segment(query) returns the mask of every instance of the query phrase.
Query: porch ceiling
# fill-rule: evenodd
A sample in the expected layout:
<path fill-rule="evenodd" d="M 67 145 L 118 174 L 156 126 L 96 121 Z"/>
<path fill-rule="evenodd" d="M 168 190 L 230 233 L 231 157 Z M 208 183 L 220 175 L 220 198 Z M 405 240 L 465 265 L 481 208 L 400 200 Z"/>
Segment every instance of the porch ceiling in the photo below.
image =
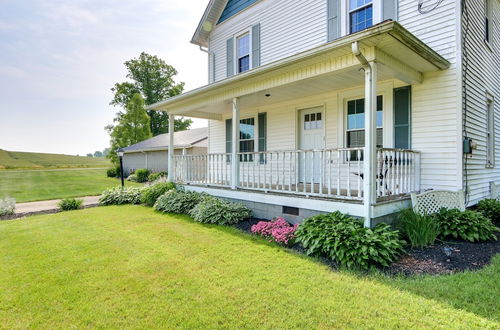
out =
<path fill-rule="evenodd" d="M 309 95 L 317 94 L 337 89 L 357 86 L 364 83 L 364 74 L 360 71 L 361 66 L 351 51 L 352 42 L 358 41 L 366 58 L 375 61 L 379 64 L 378 80 L 385 80 L 395 78 L 411 84 L 422 83 L 423 73 L 446 69 L 450 63 L 394 21 L 388 21 L 358 33 L 347 36 L 307 51 L 248 71 L 152 105 L 148 108 L 168 112 L 172 114 L 211 119 L 221 119 L 221 115 L 230 110 L 230 100 L 239 96 L 241 107 L 259 106 Z M 264 95 L 271 94 L 270 98 Z"/>

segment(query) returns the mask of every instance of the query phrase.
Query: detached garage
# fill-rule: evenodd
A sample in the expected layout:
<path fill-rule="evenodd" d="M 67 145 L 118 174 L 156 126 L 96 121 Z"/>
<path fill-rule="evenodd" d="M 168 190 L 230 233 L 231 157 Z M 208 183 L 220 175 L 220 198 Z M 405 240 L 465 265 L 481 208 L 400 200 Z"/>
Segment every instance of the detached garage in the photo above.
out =
<path fill-rule="evenodd" d="M 123 160 L 124 173 L 128 176 L 131 171 L 142 168 L 146 168 L 153 172 L 168 171 L 168 156 L 169 134 L 165 133 L 122 149 L 124 153 Z M 208 129 L 207 127 L 174 132 L 174 154 L 207 154 Z"/>

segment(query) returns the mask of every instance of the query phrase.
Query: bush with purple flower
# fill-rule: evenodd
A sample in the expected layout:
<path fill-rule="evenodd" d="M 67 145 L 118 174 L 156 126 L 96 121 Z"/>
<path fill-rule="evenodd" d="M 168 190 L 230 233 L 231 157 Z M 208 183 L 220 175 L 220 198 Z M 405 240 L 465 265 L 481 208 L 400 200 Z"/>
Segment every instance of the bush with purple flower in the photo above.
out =
<path fill-rule="evenodd" d="M 298 224 L 294 225 L 289 224 L 283 217 L 278 217 L 270 221 L 261 221 L 251 227 L 251 232 L 258 235 L 264 237 L 271 242 L 275 242 L 279 244 L 288 245 L 292 244 L 295 238 L 295 232 L 298 228 Z"/>

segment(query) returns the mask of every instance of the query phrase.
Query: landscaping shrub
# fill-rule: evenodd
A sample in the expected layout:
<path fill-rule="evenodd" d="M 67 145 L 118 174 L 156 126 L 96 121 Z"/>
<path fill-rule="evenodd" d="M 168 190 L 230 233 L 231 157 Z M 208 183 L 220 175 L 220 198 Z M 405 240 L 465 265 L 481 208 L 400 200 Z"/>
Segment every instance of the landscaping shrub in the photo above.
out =
<path fill-rule="evenodd" d="M 490 219 L 487 218 L 481 213 L 469 210 L 463 212 L 457 209 L 446 209 L 442 208 L 439 212 L 432 215 L 432 217 L 437 223 L 439 227 L 440 237 L 444 238 L 449 237 L 458 238 L 472 242 L 479 241 L 484 241 L 493 239 L 496 240 L 495 232 L 499 230 L 493 224 Z"/>
<path fill-rule="evenodd" d="M 198 193 L 199 192 L 185 191 L 171 190 L 159 197 L 154 205 L 155 210 L 166 213 L 189 214 L 192 209 L 205 198 L 209 198 L 206 194 Z"/>
<path fill-rule="evenodd" d="M 109 168 L 108 170 L 107 168 L 106 174 L 107 172 L 107 177 L 115 177 L 119 176 L 119 172 L 117 172 L 116 168 Z"/>
<path fill-rule="evenodd" d="M 83 201 L 82 199 L 68 198 L 64 198 L 66 199 L 62 199 L 58 204 L 58 207 L 63 211 L 75 210 L 81 208 Z"/>
<path fill-rule="evenodd" d="M 134 173 L 137 179 L 137 182 L 143 183 L 148 181 L 148 177 L 150 173 L 151 172 L 147 169 L 143 169 L 145 168 L 141 169 L 137 169 Z"/>
<path fill-rule="evenodd" d="M 500 223 L 500 201 L 499 201 L 495 199 L 484 199 L 486 200 L 482 200 L 478 203 L 477 208 L 478 212 L 482 213 L 485 217 L 489 218 L 492 222 L 496 223 Z"/>
<path fill-rule="evenodd" d="M 153 182 L 159 179 L 160 178 L 165 177 L 166 179 L 167 175 L 167 172 L 163 171 L 160 172 L 150 173 L 148 177 L 148 181 L 151 182 Z"/>
<path fill-rule="evenodd" d="M 153 206 L 159 197 L 164 194 L 168 191 L 176 188 L 175 184 L 172 182 L 161 182 L 149 186 L 143 189 L 142 192 L 141 198 L 141 202 L 147 205 L 148 206 Z"/>
<path fill-rule="evenodd" d="M 227 225 L 234 224 L 251 217 L 252 213 L 247 207 L 239 203 L 234 203 L 213 197 L 205 198 L 193 208 L 190 214 L 194 219 L 196 221 L 204 223 L 209 223 L 223 225 Z"/>
<path fill-rule="evenodd" d="M 402 248 L 404 241 L 400 241 L 398 231 L 391 230 L 389 225 L 382 223 L 372 229 L 363 227 L 363 224 L 358 220 L 354 218 L 336 211 L 335 213 L 314 216 L 305 220 L 298 228 L 296 232 L 296 241 L 300 242 L 306 250 L 307 255 L 324 255 L 340 265 L 348 268 L 367 269 L 374 267 L 376 265 L 389 266 L 403 250 Z"/>
<path fill-rule="evenodd" d="M 14 198 L 6 197 L 0 199 L 0 216 L 2 216 L 11 215 L 15 213 L 15 206 L 16 202 Z"/>
<path fill-rule="evenodd" d="M 297 229 L 298 225 L 292 225 L 288 223 L 285 219 L 281 217 L 277 217 L 271 221 L 261 221 L 251 227 L 251 232 L 258 235 L 264 237 L 271 242 L 275 242 L 280 244 L 289 245 L 293 243 L 295 238 L 295 232 Z"/>
<path fill-rule="evenodd" d="M 99 200 L 99 205 L 110 205 L 133 204 L 140 204 L 141 200 L 142 188 L 134 187 L 120 188 L 122 187 L 116 187 L 104 191 Z"/>
<path fill-rule="evenodd" d="M 416 213 L 410 208 L 402 210 L 399 214 L 397 224 L 403 236 L 408 239 L 412 247 L 420 248 L 434 244 L 436 239 L 439 234 L 439 227 L 436 221 L 432 217 Z"/>
<path fill-rule="evenodd" d="M 137 178 L 137 175 L 135 174 L 131 174 L 125 179 L 128 181 L 135 182 L 139 182 Z"/>

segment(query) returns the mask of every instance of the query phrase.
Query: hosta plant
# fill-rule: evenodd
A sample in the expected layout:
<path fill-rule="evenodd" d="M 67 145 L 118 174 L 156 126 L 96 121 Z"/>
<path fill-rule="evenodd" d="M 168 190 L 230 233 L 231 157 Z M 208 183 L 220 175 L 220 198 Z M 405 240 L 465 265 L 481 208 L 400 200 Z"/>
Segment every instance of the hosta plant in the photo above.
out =
<path fill-rule="evenodd" d="M 203 223 L 209 223 L 223 225 L 235 224 L 246 219 L 251 217 L 252 213 L 247 207 L 239 203 L 234 203 L 214 197 L 209 197 L 204 199 L 194 207 L 190 213 L 194 220 Z"/>
<path fill-rule="evenodd" d="M 83 203 L 83 200 L 81 199 L 69 198 L 64 198 L 66 199 L 62 199 L 58 204 L 58 207 L 63 211 L 75 210 L 81 208 Z"/>
<path fill-rule="evenodd" d="M 146 187 L 142 191 L 141 202 L 148 206 L 153 206 L 159 197 L 165 193 L 170 190 L 174 190 L 177 186 L 172 182 L 159 182 Z"/>
<path fill-rule="evenodd" d="M 433 218 L 437 223 L 439 227 L 439 236 L 442 238 L 450 238 L 448 237 L 459 238 L 471 242 L 492 240 L 496 240 L 495 232 L 499 229 L 494 226 L 490 219 L 486 218 L 483 214 L 471 210 L 461 211 L 457 209 L 447 209 L 443 208 L 439 212 L 432 215 Z"/>
<path fill-rule="evenodd" d="M 208 196 L 201 193 L 189 191 L 185 191 L 171 190 L 159 197 L 154 205 L 155 210 L 166 213 L 189 214 L 192 209 L 205 198 Z"/>
<path fill-rule="evenodd" d="M 281 244 L 286 245 L 293 244 L 295 237 L 295 232 L 297 229 L 298 225 L 292 225 L 288 223 L 283 217 L 278 217 L 270 221 L 261 221 L 251 227 L 251 232 L 266 238 L 267 240 Z"/>
<path fill-rule="evenodd" d="M 14 198 L 6 197 L 2 198 L 0 198 L 0 216 L 2 216 L 11 215 L 15 213 L 15 206 L 16 202 Z"/>
<path fill-rule="evenodd" d="M 110 205 L 133 204 L 141 204 L 141 196 L 143 188 L 133 187 L 121 188 L 123 187 L 116 187 L 104 191 L 102 195 L 100 196 L 99 201 L 99 205 Z"/>
<path fill-rule="evenodd" d="M 495 199 L 484 199 L 486 200 L 482 200 L 477 204 L 477 208 L 478 212 L 482 213 L 485 217 L 489 218 L 492 222 L 496 223 L 500 223 L 500 201 L 499 201 Z"/>

